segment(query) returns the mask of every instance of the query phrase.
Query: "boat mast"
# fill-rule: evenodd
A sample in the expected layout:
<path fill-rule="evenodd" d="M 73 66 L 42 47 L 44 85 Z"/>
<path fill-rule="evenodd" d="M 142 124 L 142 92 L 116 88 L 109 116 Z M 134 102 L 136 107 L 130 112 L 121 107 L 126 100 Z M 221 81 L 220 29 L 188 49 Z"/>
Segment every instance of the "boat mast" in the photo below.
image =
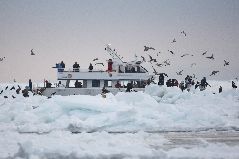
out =
<path fill-rule="evenodd" d="M 112 44 L 107 44 L 105 49 L 109 54 L 112 58 L 112 59 L 116 59 L 118 61 L 123 64 L 125 62 L 123 62 L 121 57 L 119 56 L 115 50 L 114 48 L 114 50 L 109 46 Z"/>

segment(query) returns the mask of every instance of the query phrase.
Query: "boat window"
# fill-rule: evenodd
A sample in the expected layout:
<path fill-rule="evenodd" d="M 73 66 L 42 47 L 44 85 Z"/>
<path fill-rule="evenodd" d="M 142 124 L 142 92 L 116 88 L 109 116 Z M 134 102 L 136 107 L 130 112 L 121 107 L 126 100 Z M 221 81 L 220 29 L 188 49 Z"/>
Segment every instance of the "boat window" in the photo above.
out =
<path fill-rule="evenodd" d="M 100 80 L 92 80 L 92 87 L 100 87 Z"/>
<path fill-rule="evenodd" d="M 112 87 L 112 81 L 106 80 L 104 82 L 104 86 L 107 87 Z"/>

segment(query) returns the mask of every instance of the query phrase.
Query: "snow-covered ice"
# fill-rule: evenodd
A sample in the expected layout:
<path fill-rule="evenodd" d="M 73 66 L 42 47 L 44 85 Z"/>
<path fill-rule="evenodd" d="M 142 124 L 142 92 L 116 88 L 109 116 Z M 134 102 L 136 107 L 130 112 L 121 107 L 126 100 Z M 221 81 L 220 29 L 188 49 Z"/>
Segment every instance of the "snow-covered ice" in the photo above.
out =
<path fill-rule="evenodd" d="M 115 95 L 109 93 L 106 98 L 102 98 L 101 95 L 93 96 L 82 95 L 66 96 L 54 96 L 49 99 L 43 96 L 32 96 L 31 93 L 29 98 L 24 98 L 21 94 L 17 95 L 14 90 L 9 90 L 13 85 L 17 88 L 17 84 L 4 84 L 0 84 L 0 90 L 4 90 L 0 97 L 0 158 L 67 158 L 167 158 L 239 158 L 239 91 L 231 88 L 231 81 L 210 81 L 211 87 L 204 91 L 194 90 L 181 92 L 180 88 L 175 88 L 160 87 L 157 85 L 149 85 L 144 92 L 133 92 L 129 93 L 121 92 Z M 228 132 L 221 136 L 213 136 L 213 134 L 218 134 L 218 131 Z M 195 135 L 202 132 L 210 135 L 196 137 Z M 223 92 L 219 94 L 217 89 L 221 85 L 223 88 Z M 186 135 L 181 136 L 179 135 L 186 132 L 194 135 L 190 136 Z M 175 138 L 167 134 L 175 131 Z M 225 141 L 235 140 L 234 144 Z M 224 139 L 224 141 L 220 140 L 208 140 L 211 139 Z M 5 92 L 6 85 L 10 86 Z M 10 96 L 16 96 L 15 100 Z M 234 134 L 233 138 L 227 138 Z M 8 99 L 3 97 L 8 95 Z M 179 140 L 183 142 L 180 145 Z"/>

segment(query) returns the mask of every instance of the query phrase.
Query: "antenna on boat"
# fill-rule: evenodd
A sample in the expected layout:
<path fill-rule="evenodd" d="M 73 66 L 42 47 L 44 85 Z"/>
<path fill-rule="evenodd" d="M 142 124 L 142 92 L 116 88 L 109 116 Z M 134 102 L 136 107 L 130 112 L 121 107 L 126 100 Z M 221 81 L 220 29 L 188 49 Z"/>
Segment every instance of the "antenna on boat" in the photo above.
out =
<path fill-rule="evenodd" d="M 112 58 L 112 59 L 116 59 L 121 62 L 124 63 L 122 60 L 122 59 L 117 53 L 114 48 L 114 50 L 109 46 L 112 44 L 107 44 L 105 49 L 109 54 Z"/>

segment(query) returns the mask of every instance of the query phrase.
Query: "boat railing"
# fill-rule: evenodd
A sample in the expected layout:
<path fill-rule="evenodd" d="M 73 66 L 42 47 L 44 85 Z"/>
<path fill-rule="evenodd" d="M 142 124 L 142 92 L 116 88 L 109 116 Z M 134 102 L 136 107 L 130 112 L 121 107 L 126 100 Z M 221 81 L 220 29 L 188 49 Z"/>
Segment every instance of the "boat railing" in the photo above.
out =
<path fill-rule="evenodd" d="M 75 69 L 71 68 L 73 69 L 68 69 L 58 68 L 58 72 L 106 72 L 106 71 L 98 69 L 91 70 L 91 71 L 88 69 L 80 69 L 82 68 L 77 69 L 73 68 Z"/>

